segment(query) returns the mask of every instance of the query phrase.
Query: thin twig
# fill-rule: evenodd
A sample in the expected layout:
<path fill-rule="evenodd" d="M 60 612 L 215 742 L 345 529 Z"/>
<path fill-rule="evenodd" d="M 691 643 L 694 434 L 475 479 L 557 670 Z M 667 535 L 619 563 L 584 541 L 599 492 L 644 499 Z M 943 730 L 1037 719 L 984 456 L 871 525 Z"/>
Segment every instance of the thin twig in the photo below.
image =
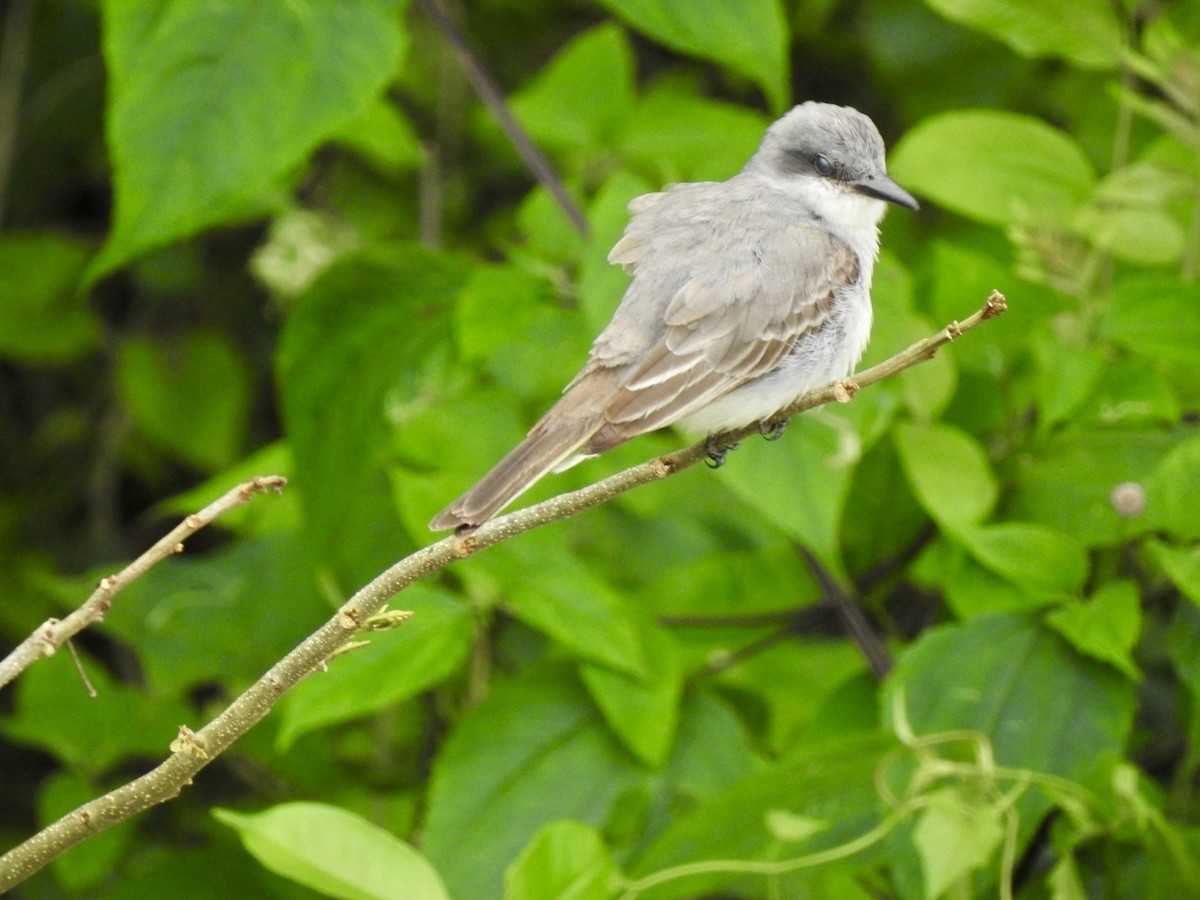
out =
<path fill-rule="evenodd" d="M 111 606 L 113 597 L 163 559 L 183 550 L 184 541 L 225 512 L 250 500 L 254 495 L 272 490 L 280 493 L 287 480 L 279 476 L 262 476 L 237 486 L 199 512 L 189 516 L 135 560 L 118 573 L 101 579 L 96 589 L 82 605 L 64 619 L 51 618 L 41 625 L 0 663 L 0 687 L 5 686 L 36 661 L 52 655 L 68 640 L 93 623 L 101 621 Z"/>
<path fill-rule="evenodd" d="M 665 478 L 708 457 L 710 441 L 702 441 L 689 448 L 647 461 L 589 486 L 485 523 L 471 534 L 447 537 L 414 553 L 390 567 L 358 591 L 328 620 L 198 732 L 186 731 L 188 740 L 176 739 L 171 756 L 149 773 L 71 812 L 0 857 L 0 892 L 10 889 L 83 840 L 160 803 L 176 797 L 195 775 L 265 716 L 284 693 L 317 668 L 395 595 L 420 579 L 478 551 L 522 533 L 592 508 L 638 485 Z M 783 413 L 790 415 L 833 401 L 847 402 L 858 390 L 932 357 L 938 349 L 984 321 L 1002 314 L 1006 308 L 1004 296 L 994 290 L 983 308 L 962 323 L 955 323 L 858 376 L 811 391 Z M 721 436 L 721 443 L 730 443 L 758 432 L 757 424 Z"/>
<path fill-rule="evenodd" d="M 9 4 L 0 39 L 0 223 L 4 218 L 9 177 L 16 146 L 22 90 L 28 59 L 34 12 L 35 0 L 13 0 Z"/>
<path fill-rule="evenodd" d="M 525 164 L 540 184 L 549 191 L 559 206 L 580 234 L 588 236 L 589 228 L 585 215 L 567 191 L 556 170 L 513 116 L 504 96 L 461 31 L 435 0 L 420 0 L 421 7 L 456 54 L 468 78 L 484 103 L 489 109 Z"/>
<path fill-rule="evenodd" d="M 846 631 L 859 649 L 877 681 L 882 681 L 893 666 L 890 654 L 854 598 L 850 596 L 836 578 L 807 547 L 796 543 L 796 548 L 821 586 L 824 596 L 830 603 Z"/>

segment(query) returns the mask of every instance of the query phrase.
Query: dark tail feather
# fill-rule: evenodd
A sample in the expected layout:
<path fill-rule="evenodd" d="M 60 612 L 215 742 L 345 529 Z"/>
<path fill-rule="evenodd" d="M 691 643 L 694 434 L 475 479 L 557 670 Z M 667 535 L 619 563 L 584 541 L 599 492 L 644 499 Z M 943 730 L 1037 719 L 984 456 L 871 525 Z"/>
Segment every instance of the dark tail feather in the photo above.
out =
<path fill-rule="evenodd" d="M 560 420 L 550 424 L 540 422 L 525 440 L 515 448 L 472 488 L 433 518 L 429 526 L 432 531 L 481 525 L 579 449 L 595 430 L 595 422 L 589 419 Z"/>

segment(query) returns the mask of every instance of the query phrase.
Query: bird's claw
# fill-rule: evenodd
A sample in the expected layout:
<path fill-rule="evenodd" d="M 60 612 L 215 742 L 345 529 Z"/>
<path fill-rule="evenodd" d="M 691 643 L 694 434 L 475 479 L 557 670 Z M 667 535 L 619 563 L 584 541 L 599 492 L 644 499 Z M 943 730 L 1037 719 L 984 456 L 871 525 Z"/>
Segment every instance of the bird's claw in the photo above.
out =
<path fill-rule="evenodd" d="M 787 418 L 766 420 L 759 423 L 759 429 L 760 433 L 767 441 L 774 442 L 780 438 L 789 422 Z"/>
<path fill-rule="evenodd" d="M 724 465 L 728 452 L 739 448 L 739 443 L 724 444 L 717 435 L 710 435 L 706 442 L 706 465 L 712 469 L 717 469 Z"/>

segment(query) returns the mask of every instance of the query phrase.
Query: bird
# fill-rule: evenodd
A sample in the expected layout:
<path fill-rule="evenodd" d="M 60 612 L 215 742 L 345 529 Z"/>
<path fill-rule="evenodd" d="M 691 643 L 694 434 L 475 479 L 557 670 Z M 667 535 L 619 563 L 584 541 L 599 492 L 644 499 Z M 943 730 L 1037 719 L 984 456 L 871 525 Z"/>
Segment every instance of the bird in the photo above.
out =
<path fill-rule="evenodd" d="M 870 288 L 879 246 L 879 225 L 889 204 L 916 210 L 917 200 L 886 174 L 884 143 L 872 119 L 850 107 L 809 101 L 796 106 L 768 127 L 759 147 L 740 172 L 723 182 L 678 183 L 631 200 L 628 226 L 607 257 L 633 277 L 612 318 L 593 343 L 587 362 L 528 435 L 476 484 L 432 519 L 429 529 L 468 532 L 483 524 L 551 471 L 558 471 L 646 433 L 672 425 L 710 436 L 752 424 L 779 429 L 778 414 L 812 388 L 850 375 L 866 349 L 872 324 Z"/>

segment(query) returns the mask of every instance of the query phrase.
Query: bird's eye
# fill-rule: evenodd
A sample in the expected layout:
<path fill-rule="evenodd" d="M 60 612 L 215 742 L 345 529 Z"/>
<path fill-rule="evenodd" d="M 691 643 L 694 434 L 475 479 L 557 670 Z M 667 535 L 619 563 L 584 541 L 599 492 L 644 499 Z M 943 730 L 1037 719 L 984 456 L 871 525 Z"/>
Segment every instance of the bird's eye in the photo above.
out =
<path fill-rule="evenodd" d="M 813 159 L 813 166 L 820 175 L 825 176 L 829 176 L 833 170 L 833 164 L 823 155 L 818 154 Z"/>

